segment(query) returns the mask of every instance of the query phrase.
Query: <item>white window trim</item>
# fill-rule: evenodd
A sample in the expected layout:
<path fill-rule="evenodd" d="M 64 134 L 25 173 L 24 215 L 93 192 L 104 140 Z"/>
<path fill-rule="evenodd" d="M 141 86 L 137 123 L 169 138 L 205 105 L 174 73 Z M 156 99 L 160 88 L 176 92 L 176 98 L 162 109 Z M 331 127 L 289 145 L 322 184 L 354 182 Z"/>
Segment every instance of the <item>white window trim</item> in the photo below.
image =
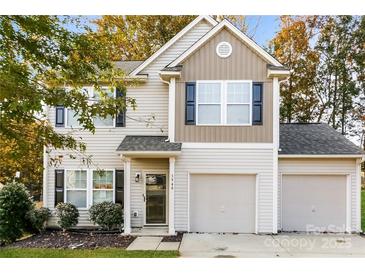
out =
<path fill-rule="evenodd" d="M 69 126 L 68 123 L 68 111 L 71 109 L 65 108 L 65 128 L 72 129 L 82 129 L 83 127 L 79 125 L 77 126 Z M 91 86 L 85 86 L 81 88 L 84 89 L 88 89 L 89 97 L 89 103 L 92 104 L 94 99 L 94 91 L 95 89 Z M 116 126 L 116 119 L 114 115 L 112 126 L 95 126 L 95 128 L 102 129 L 106 129 L 115 128 Z M 114 87 L 113 94 L 114 98 L 116 98 L 116 90 Z M 102 86 L 101 89 L 106 88 L 108 88 L 108 86 Z"/>
<path fill-rule="evenodd" d="M 199 126 L 252 126 L 252 90 L 253 80 L 196 80 L 196 92 L 195 96 L 196 106 L 196 125 Z M 199 86 L 200 83 L 220 83 L 221 87 L 221 99 L 220 103 L 221 109 L 221 120 L 220 124 L 205 124 L 199 123 L 199 119 L 198 115 L 199 109 L 199 104 L 200 104 L 198 100 Z M 249 103 L 228 103 L 227 100 L 227 83 L 250 83 Z M 249 123 L 241 124 L 227 124 L 227 105 L 249 105 Z M 219 103 L 203 103 L 200 105 L 216 105 Z"/>
<path fill-rule="evenodd" d="M 64 200 L 66 203 L 68 202 L 67 197 L 67 192 L 68 190 L 73 191 L 86 191 L 86 207 L 77 207 L 78 210 L 87 210 L 89 207 L 89 197 L 88 193 L 89 183 L 89 173 L 87 169 L 65 169 L 64 180 Z M 67 186 L 67 173 L 71 171 L 86 171 L 86 189 L 82 188 L 68 189 Z"/>
<path fill-rule="evenodd" d="M 76 189 L 68 189 L 67 186 L 66 178 L 67 176 L 67 172 L 72 171 L 86 171 L 86 207 L 79 207 L 76 209 L 81 210 L 88 210 L 93 204 L 93 190 L 94 192 L 93 183 L 93 171 L 97 171 L 99 169 L 65 169 L 65 173 L 64 194 L 64 201 L 67 202 L 67 191 L 70 190 L 80 190 L 85 191 L 85 189 L 78 188 Z M 113 182 L 113 187 L 112 191 L 113 203 L 115 203 L 115 169 L 101 169 L 104 171 L 112 171 L 113 175 L 112 174 Z"/>
<path fill-rule="evenodd" d="M 90 202 L 89 207 L 93 205 L 93 192 L 95 191 L 102 190 L 104 189 L 94 189 L 93 184 L 93 179 L 94 171 L 98 171 L 98 169 L 90 169 L 90 194 L 89 192 L 90 198 Z M 106 189 L 106 191 L 112 191 L 112 202 L 115 203 L 115 169 L 103 169 L 101 170 L 106 172 L 108 171 L 112 171 L 112 189 L 110 190 Z"/>

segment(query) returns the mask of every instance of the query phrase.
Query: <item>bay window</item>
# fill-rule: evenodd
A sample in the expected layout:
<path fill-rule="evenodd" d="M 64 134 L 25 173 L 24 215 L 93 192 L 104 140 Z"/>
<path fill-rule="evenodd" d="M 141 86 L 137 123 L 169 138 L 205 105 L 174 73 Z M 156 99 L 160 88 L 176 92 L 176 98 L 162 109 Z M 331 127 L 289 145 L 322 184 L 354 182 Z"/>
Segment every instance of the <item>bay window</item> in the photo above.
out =
<path fill-rule="evenodd" d="M 252 81 L 233 81 L 197 81 L 197 125 L 251 125 L 251 110 L 252 106 L 251 101 L 252 85 Z"/>

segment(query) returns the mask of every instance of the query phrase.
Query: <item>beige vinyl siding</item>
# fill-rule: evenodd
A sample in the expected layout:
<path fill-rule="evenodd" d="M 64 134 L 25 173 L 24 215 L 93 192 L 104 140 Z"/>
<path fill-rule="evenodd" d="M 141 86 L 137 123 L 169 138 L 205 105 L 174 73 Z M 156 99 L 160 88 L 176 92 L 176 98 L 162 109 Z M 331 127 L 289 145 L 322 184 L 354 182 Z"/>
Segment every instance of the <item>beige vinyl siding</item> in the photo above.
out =
<path fill-rule="evenodd" d="M 135 98 L 137 106 L 136 110 L 128 109 L 127 112 L 126 127 L 108 128 L 97 128 L 95 134 L 85 131 L 67 128 L 56 128 L 57 132 L 64 133 L 71 133 L 78 139 L 86 143 L 87 147 L 86 155 L 92 155 L 93 164 L 89 168 L 116 169 L 123 169 L 123 163 L 116 150 L 118 146 L 126 135 L 168 135 L 168 85 L 161 82 L 158 74 L 160 70 L 173 60 L 194 43 L 203 35 L 210 30 L 211 26 L 209 23 L 203 20 L 181 38 L 172 46 L 141 72 L 149 75 L 147 82 L 143 83 L 136 87 L 129 87 L 127 96 Z M 63 162 L 56 168 L 63 169 L 71 168 L 74 169 L 88 168 L 79 159 L 70 159 L 67 151 L 58 150 L 51 153 L 51 157 L 57 155 L 63 155 Z M 47 178 L 47 206 L 54 210 L 55 176 L 54 177 L 55 167 L 49 167 Z M 80 220 L 79 225 L 84 226 L 91 225 L 89 224 L 87 211 L 80 211 Z M 55 110 L 51 109 L 48 116 L 51 125 L 55 125 Z M 55 217 L 49 222 L 55 224 Z M 134 208 L 133 201 L 130 208 Z M 133 221 L 133 225 L 140 223 Z M 135 196 L 140 194 L 130 193 Z M 132 190 L 138 191 L 138 188 Z"/>
<path fill-rule="evenodd" d="M 273 94 L 272 80 L 267 78 L 267 63 L 240 40 L 229 31 L 224 29 L 214 36 L 194 53 L 183 63 L 182 77 L 176 82 L 176 102 L 175 135 L 176 141 L 189 142 L 272 142 L 273 138 L 272 115 L 273 111 L 272 106 Z M 197 80 L 250 80 L 264 83 L 263 97 L 263 125 L 249 126 L 205 126 L 185 125 L 185 82 Z M 216 53 L 216 47 L 218 43 L 224 41 L 228 41 L 232 46 L 232 54 L 227 58 L 220 58 Z"/>
<path fill-rule="evenodd" d="M 358 220 L 356 212 L 357 206 L 360 202 L 358 199 L 358 191 L 360 191 L 357 186 L 356 179 L 356 164 L 355 160 L 351 159 L 279 159 L 278 198 L 278 229 L 281 230 L 281 175 L 286 173 L 297 174 L 306 174 L 310 175 L 321 174 L 334 175 L 347 174 L 351 176 L 351 228 L 353 231 L 357 231 L 360 220 Z"/>
<path fill-rule="evenodd" d="M 154 159 L 132 159 L 131 164 L 131 225 L 133 227 L 142 227 L 144 224 L 144 208 L 145 204 L 143 200 L 144 188 L 145 183 L 144 178 L 144 172 L 152 172 L 157 171 L 155 172 L 165 171 L 168 175 L 169 165 L 169 159 L 158 159 L 152 158 Z M 135 176 L 136 172 L 141 172 L 142 176 L 139 182 L 135 182 Z M 133 214 L 134 210 L 138 212 L 138 217 L 134 217 Z"/>
<path fill-rule="evenodd" d="M 265 233 L 271 233 L 273 224 L 273 184 L 272 180 L 273 172 L 273 153 L 272 149 L 264 149 L 254 148 L 250 149 L 228 148 L 182 148 L 182 154 L 176 159 L 175 168 L 175 229 L 178 231 L 188 231 L 189 217 L 188 211 L 189 195 L 188 177 L 189 173 L 210 174 L 257 174 L 258 178 L 258 232 Z"/>

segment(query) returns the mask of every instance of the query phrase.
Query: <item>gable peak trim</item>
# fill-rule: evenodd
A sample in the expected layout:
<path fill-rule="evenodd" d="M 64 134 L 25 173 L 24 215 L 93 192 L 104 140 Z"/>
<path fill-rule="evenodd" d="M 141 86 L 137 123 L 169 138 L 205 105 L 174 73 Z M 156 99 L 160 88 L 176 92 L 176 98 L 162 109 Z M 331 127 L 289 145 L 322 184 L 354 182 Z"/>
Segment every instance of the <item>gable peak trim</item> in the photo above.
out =
<path fill-rule="evenodd" d="M 198 16 L 191 22 L 172 38 L 157 51 L 136 68 L 130 73 L 130 76 L 135 76 L 139 73 L 150 64 L 158 57 L 169 48 L 178 40 L 190 30 L 200 22 L 205 19 L 208 22 L 213 26 L 215 26 L 219 23 L 209 15 L 201 15 L 199 16 Z"/>
<path fill-rule="evenodd" d="M 264 58 L 268 62 L 272 65 L 277 66 L 283 66 L 283 65 L 254 41 L 241 31 L 239 29 L 226 19 L 224 19 L 216 25 L 206 34 L 194 44 L 187 50 L 176 59 L 167 66 L 172 67 L 178 65 L 186 59 L 219 31 L 225 27 L 231 31 L 256 52 L 260 56 Z"/>

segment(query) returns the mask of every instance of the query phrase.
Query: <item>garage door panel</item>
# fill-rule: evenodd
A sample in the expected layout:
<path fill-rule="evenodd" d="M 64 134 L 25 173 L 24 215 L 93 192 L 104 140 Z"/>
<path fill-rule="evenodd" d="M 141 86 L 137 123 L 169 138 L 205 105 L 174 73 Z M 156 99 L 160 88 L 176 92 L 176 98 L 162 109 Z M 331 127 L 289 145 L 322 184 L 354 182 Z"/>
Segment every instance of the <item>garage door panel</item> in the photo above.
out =
<path fill-rule="evenodd" d="M 191 175 L 190 186 L 190 230 L 194 232 L 232 232 L 251 233 L 255 231 L 255 175 L 229 175 L 195 174 Z"/>
<path fill-rule="evenodd" d="M 346 227 L 346 176 L 314 175 L 284 175 L 282 185 L 282 226 L 284 231 L 306 231 L 314 228 L 327 231 L 335 229 L 338 231 L 345 231 Z"/>

